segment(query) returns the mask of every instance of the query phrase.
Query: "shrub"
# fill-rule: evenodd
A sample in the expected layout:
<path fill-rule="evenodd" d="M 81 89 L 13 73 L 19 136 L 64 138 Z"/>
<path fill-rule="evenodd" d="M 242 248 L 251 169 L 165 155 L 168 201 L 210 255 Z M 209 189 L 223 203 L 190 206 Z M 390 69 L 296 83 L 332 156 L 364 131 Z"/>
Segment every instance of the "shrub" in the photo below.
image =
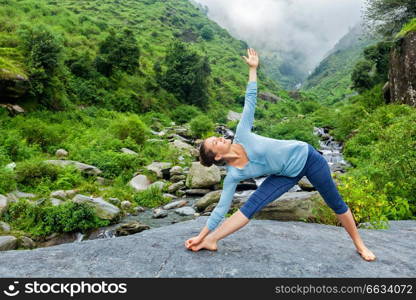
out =
<path fill-rule="evenodd" d="M 12 170 L 5 168 L 0 167 L 0 194 L 5 194 L 12 191 L 16 189 L 17 185 L 16 181 L 15 174 Z"/>
<path fill-rule="evenodd" d="M 35 237 L 46 236 L 55 232 L 59 233 L 77 231 L 79 230 L 83 232 L 88 229 L 95 228 L 103 226 L 107 226 L 110 222 L 109 220 L 102 220 L 95 215 L 93 207 L 86 203 L 77 203 L 68 201 L 58 206 L 43 206 L 34 204 L 25 199 L 19 199 L 19 201 L 10 203 L 7 209 L 3 214 L 3 219 L 7 222 L 11 224 L 13 228 L 24 231 Z"/>
<path fill-rule="evenodd" d="M 172 112 L 172 118 L 175 122 L 179 124 L 183 124 L 188 122 L 193 118 L 201 114 L 201 112 L 196 106 L 190 105 L 178 105 Z"/>
<path fill-rule="evenodd" d="M 152 186 L 147 189 L 146 190 L 135 193 L 133 200 L 135 202 L 139 205 L 141 206 L 148 207 L 157 207 L 165 204 L 169 202 L 171 198 L 164 197 L 162 192 L 159 188 L 155 186 Z"/>
<path fill-rule="evenodd" d="M 110 132 L 114 133 L 116 137 L 122 140 L 126 139 L 128 137 L 132 138 L 137 144 L 143 144 L 148 135 L 148 131 L 149 131 L 147 127 L 141 120 L 137 115 L 131 114 L 127 114 L 129 115 L 122 116 L 112 122 Z"/>
<path fill-rule="evenodd" d="M 207 116 L 203 115 L 199 115 L 191 120 L 190 125 L 191 131 L 193 135 L 199 138 L 204 138 L 208 135 L 214 134 L 213 133 L 214 129 L 214 125 L 213 123 Z"/>

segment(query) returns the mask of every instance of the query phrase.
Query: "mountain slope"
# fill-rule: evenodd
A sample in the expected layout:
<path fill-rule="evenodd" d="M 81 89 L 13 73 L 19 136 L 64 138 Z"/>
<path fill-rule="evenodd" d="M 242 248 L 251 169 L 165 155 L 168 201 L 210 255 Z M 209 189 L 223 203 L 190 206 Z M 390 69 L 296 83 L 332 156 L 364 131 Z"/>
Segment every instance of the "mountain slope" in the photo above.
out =
<path fill-rule="evenodd" d="M 350 89 L 351 81 L 351 73 L 356 63 L 362 56 L 363 49 L 376 41 L 364 35 L 361 25 L 357 24 L 356 26 L 352 27 L 346 35 L 340 39 L 340 40 L 315 69 L 300 89 L 314 92 L 323 102 L 330 103 L 337 102 L 355 93 Z"/>
<path fill-rule="evenodd" d="M 29 73 L 29 77 L 35 73 L 24 58 L 28 56 L 23 49 L 24 40 L 19 32 L 37 26 L 42 26 L 55 37 L 57 46 L 62 47 L 60 52 L 56 70 L 46 82 L 54 85 L 53 99 L 58 103 L 94 104 L 127 111 L 131 108 L 136 112 L 144 112 L 152 110 L 167 111 L 180 104 L 182 99 L 178 99 L 160 86 L 154 68 L 157 63 L 161 63 L 161 69 L 170 67 L 163 64 L 171 44 L 175 41 L 183 41 L 202 56 L 207 56 L 212 71 L 209 80 L 210 104 L 225 105 L 235 104 L 244 92 L 247 75 L 247 68 L 241 57 L 246 51 L 247 43 L 235 39 L 225 30 L 207 18 L 205 14 L 186 0 L 145 0 L 141 1 L 127 0 L 112 1 L 108 0 L 88 0 L 84 1 L 66 0 L 57 1 L 51 0 L 7 0 L 7 6 L 0 6 L 0 21 L 5 25 L 0 28 L 0 50 L 11 49 L 14 57 L 3 56 L 0 62 L 0 67 L 18 70 L 25 76 Z M 91 68 L 94 72 L 94 78 L 83 78 L 74 73 L 73 63 L 86 67 L 92 65 L 99 53 L 101 44 L 107 37 L 127 29 L 132 32 L 140 50 L 139 67 L 130 74 L 121 71 L 112 76 L 103 76 Z M 277 94 L 279 93 L 276 83 L 260 73 L 263 88 Z M 23 98 L 14 99 L 19 103 L 31 100 L 37 104 L 41 99 L 32 98 L 28 92 Z M 20 61 L 15 61 L 15 57 L 20 57 Z M 130 102 L 139 103 L 131 106 Z"/>

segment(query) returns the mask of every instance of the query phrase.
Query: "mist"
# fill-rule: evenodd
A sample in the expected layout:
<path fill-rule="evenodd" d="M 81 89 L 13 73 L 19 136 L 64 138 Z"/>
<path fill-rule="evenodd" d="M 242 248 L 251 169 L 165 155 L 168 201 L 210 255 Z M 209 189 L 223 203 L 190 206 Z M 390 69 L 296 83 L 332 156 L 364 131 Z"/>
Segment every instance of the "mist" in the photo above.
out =
<path fill-rule="evenodd" d="M 364 0 L 237 0 L 193 0 L 208 7 L 208 17 L 230 32 L 234 37 L 246 41 L 250 47 L 256 48 L 258 52 L 279 53 L 281 59 L 293 61 L 294 55 L 298 64 L 302 63 L 304 72 L 310 72 L 323 59 L 325 55 L 349 29 L 360 21 L 362 13 L 361 8 Z"/>

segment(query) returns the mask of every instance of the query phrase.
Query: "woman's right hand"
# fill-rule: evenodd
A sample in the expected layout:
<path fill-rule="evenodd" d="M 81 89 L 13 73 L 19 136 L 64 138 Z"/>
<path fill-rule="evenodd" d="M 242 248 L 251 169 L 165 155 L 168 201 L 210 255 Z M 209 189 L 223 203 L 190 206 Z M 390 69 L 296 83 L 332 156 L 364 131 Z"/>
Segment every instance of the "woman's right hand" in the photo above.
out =
<path fill-rule="evenodd" d="M 248 57 L 244 56 L 242 56 L 242 57 L 249 66 L 249 67 L 253 68 L 257 68 L 259 64 L 259 58 L 257 54 L 254 49 L 250 48 L 248 50 L 247 48 L 247 53 Z"/>
<path fill-rule="evenodd" d="M 195 236 L 197 237 L 193 237 L 185 241 L 185 247 L 189 249 L 190 249 L 190 247 L 197 245 L 201 242 L 202 242 L 203 238 L 199 237 L 201 236 Z"/>

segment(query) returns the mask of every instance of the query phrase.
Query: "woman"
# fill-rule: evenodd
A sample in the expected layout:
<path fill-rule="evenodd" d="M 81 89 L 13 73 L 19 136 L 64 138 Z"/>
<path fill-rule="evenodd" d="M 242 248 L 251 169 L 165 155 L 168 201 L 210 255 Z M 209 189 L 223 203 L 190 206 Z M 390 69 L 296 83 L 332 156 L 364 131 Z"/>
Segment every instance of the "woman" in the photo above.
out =
<path fill-rule="evenodd" d="M 259 62 L 258 54 L 251 48 L 247 50 L 248 57 L 242 56 L 249 67 L 249 78 L 242 117 L 237 127 L 233 143 L 227 139 L 213 136 L 204 140 L 200 148 L 200 161 L 202 165 L 206 166 L 227 164 L 227 174 L 224 180 L 223 190 L 218 204 L 209 217 L 207 223 L 198 236 L 188 239 L 185 243 L 186 248 L 193 251 L 197 251 L 204 248 L 213 251 L 217 250 L 217 242 L 246 225 L 257 211 L 286 192 L 305 175 L 319 192 L 325 201 L 334 211 L 342 224 L 352 239 L 357 251 L 365 261 L 373 261 L 376 257 L 364 244 L 358 233 L 355 222 L 350 210 L 341 197 L 332 179 L 329 167 L 326 161 L 318 151 L 306 142 L 294 140 L 278 140 L 260 136 L 250 131 L 253 124 L 257 92 L 257 69 Z M 218 225 L 228 211 L 237 185 L 241 180 L 257 177 L 265 174 L 269 175 L 243 206 L 217 228 Z"/>

